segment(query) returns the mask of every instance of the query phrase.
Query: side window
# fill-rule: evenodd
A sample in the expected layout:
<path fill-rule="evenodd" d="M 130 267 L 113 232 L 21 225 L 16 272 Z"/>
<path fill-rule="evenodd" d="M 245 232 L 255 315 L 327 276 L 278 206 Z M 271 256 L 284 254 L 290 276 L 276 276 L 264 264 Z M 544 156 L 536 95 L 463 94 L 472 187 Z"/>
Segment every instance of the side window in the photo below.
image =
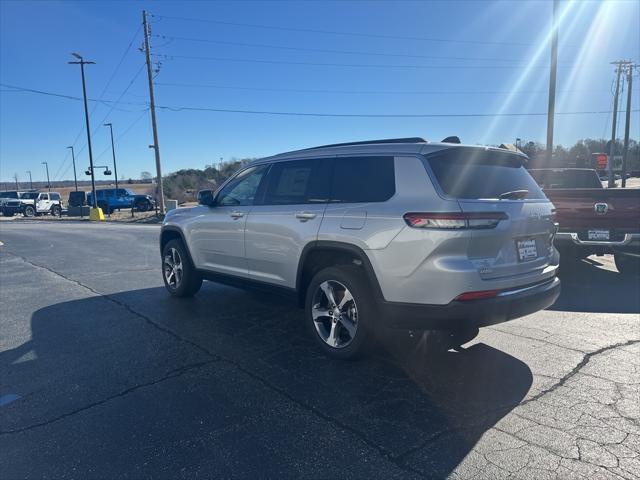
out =
<path fill-rule="evenodd" d="M 254 167 L 251 167 L 243 171 L 226 185 L 219 193 L 216 200 L 216 204 L 224 206 L 241 206 L 252 205 L 256 196 L 261 181 L 268 168 L 267 164 Z"/>
<path fill-rule="evenodd" d="M 270 205 L 280 205 L 314 203 L 323 203 L 328 201 L 329 194 L 330 160 L 326 159 L 309 159 L 280 162 L 273 164 L 268 175 L 268 181 L 263 204 Z"/>
<path fill-rule="evenodd" d="M 48 194 L 44 193 L 41 193 L 39 199 L 39 200 L 44 201 L 48 201 L 49 199 L 49 198 Z"/>
<path fill-rule="evenodd" d="M 331 202 L 355 203 L 368 202 L 382 202 L 387 200 L 395 194 L 395 180 L 394 157 L 373 156 L 375 157 L 336 157 L 333 173 L 331 197 Z"/>
<path fill-rule="evenodd" d="M 57 193 L 51 193 L 50 195 L 50 199 L 54 201 L 59 201 L 60 199 L 60 195 Z"/>
<path fill-rule="evenodd" d="M 117 195 L 118 197 L 122 197 L 127 196 L 127 191 L 124 189 L 118 189 L 117 191 Z"/>

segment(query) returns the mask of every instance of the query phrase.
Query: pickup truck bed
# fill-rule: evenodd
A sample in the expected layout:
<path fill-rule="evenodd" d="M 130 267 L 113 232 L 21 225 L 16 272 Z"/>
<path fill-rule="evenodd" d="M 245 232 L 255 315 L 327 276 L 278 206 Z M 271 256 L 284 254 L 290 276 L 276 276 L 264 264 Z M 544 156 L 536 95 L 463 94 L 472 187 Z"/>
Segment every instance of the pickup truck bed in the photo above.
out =
<path fill-rule="evenodd" d="M 602 188 L 594 171 L 581 169 L 550 170 L 533 170 L 531 173 L 542 186 L 546 195 L 556 207 L 556 219 L 560 227 L 555 238 L 555 245 L 561 252 L 561 256 L 583 258 L 589 255 L 612 253 L 616 256 L 616 260 L 619 270 L 623 270 L 622 263 L 640 265 L 640 188 Z M 594 176 L 593 182 L 594 188 L 556 188 L 551 181 L 563 180 L 564 185 L 569 186 L 569 178 L 575 179 L 578 184 L 585 185 L 587 172 Z"/>

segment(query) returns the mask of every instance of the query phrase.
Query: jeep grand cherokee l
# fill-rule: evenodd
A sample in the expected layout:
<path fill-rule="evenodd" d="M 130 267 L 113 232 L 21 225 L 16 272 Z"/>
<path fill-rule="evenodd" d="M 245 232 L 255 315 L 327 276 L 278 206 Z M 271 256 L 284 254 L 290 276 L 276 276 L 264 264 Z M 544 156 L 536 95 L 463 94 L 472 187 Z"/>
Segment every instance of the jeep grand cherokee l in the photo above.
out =
<path fill-rule="evenodd" d="M 520 317 L 550 306 L 560 294 L 560 282 L 556 275 L 560 258 L 552 243 L 555 232 L 554 208 L 524 167 L 526 156 L 499 149 L 446 143 L 430 143 L 420 139 L 398 139 L 323 146 L 278 155 L 255 161 L 239 171 L 216 191 L 200 191 L 198 206 L 173 210 L 165 217 L 160 238 L 163 277 L 168 292 L 175 296 L 191 296 L 199 290 L 203 279 L 244 286 L 266 286 L 294 295 L 305 310 L 305 321 L 319 346 L 332 357 L 349 358 L 363 351 L 379 328 L 443 331 L 455 346 L 465 342 L 476 328 Z"/>

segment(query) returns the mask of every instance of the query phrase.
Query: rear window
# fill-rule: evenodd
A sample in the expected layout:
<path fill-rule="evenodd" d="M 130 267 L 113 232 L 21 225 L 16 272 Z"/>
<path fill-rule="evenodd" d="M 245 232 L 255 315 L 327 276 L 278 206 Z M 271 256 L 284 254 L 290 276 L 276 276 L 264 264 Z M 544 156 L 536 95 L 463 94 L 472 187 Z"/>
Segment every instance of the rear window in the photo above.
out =
<path fill-rule="evenodd" d="M 523 166 L 521 157 L 509 153 L 463 148 L 454 148 L 425 157 L 431 167 L 440 186 L 446 195 L 457 198 L 466 199 L 495 199 L 505 193 L 520 190 L 528 190 L 528 194 L 523 198 L 532 199 L 542 199 L 546 198 L 536 182 Z"/>
<path fill-rule="evenodd" d="M 394 157 L 336 157 L 333 177 L 331 201 L 349 203 L 376 202 L 383 202 L 392 197 L 395 192 Z"/>

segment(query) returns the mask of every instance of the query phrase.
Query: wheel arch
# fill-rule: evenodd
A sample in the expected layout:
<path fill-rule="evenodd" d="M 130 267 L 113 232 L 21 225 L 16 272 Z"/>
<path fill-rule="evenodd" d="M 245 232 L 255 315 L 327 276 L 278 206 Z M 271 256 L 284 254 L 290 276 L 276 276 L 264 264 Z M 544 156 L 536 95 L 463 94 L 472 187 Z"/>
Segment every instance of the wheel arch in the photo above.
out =
<path fill-rule="evenodd" d="M 163 226 L 160 235 L 160 251 L 161 256 L 164 248 L 169 241 L 176 239 L 181 240 L 185 248 L 187 254 L 192 265 L 195 265 L 189 248 L 183 233 L 179 228 L 172 226 Z"/>
<path fill-rule="evenodd" d="M 303 307 L 307 288 L 314 275 L 323 268 L 339 265 L 354 264 L 362 268 L 375 296 L 378 300 L 383 298 L 381 288 L 372 265 L 367 255 L 360 247 L 347 243 L 321 240 L 313 242 L 305 246 L 301 254 L 296 279 L 296 286 L 298 306 Z"/>

